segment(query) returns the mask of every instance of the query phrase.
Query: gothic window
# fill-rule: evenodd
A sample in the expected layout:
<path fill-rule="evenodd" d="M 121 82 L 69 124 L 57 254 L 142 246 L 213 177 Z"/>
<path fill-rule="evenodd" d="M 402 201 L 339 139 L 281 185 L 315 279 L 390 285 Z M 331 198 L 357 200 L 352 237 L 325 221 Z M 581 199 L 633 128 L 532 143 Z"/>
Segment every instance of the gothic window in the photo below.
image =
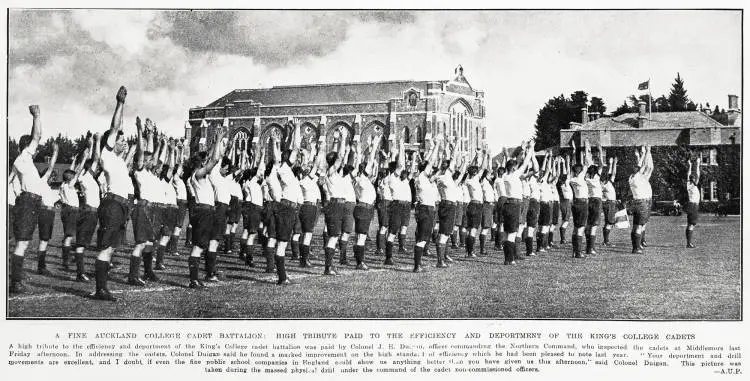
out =
<path fill-rule="evenodd" d="M 406 143 L 411 143 L 411 136 L 410 131 L 408 127 L 404 127 L 403 132 L 403 136 L 405 144 Z"/>

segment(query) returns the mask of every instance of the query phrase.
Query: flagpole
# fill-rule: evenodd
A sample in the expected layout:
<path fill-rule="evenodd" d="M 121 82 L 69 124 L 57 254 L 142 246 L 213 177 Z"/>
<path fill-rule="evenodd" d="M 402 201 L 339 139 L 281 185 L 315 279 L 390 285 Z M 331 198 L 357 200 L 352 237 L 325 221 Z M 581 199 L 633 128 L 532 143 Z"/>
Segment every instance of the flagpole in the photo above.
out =
<path fill-rule="evenodd" d="M 651 89 L 650 79 L 649 77 L 648 84 L 649 104 L 649 121 L 651 121 L 651 105 L 652 101 L 651 97 L 651 93 L 650 89 Z"/>

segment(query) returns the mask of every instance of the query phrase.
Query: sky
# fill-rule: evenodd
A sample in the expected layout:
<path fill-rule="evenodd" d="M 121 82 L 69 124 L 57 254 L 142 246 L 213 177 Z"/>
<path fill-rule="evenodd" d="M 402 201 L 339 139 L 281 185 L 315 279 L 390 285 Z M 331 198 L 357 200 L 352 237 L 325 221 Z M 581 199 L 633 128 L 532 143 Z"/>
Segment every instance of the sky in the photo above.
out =
<path fill-rule="evenodd" d="M 125 133 L 135 133 L 134 116 L 149 117 L 170 135 L 181 136 L 189 107 L 203 106 L 237 88 L 358 81 L 453 79 L 455 67 L 460 64 L 473 88 L 485 90 L 487 135 L 493 146 L 512 146 L 532 136 L 537 113 L 549 98 L 579 90 L 603 98 L 610 113 L 631 94 L 638 94 L 637 84 L 650 79 L 653 97 L 666 94 L 679 71 L 691 100 L 727 108 L 727 94 L 741 95 L 741 14 L 737 11 L 375 11 L 191 11 L 122 10 L 11 10 L 9 16 L 8 99 L 9 136 L 16 138 L 30 130 L 29 104 L 40 104 L 45 137 L 60 133 L 75 137 L 88 130 L 103 131 L 108 127 L 118 86 L 126 85 L 129 93 L 125 111 Z"/>

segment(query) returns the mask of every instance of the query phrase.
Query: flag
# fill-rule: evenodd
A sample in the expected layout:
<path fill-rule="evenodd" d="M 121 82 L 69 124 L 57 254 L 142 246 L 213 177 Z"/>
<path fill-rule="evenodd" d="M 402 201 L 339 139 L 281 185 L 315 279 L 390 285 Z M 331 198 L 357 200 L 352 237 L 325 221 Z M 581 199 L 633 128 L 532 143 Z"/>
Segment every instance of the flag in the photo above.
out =
<path fill-rule="evenodd" d="M 648 90 L 649 88 L 649 84 L 650 80 L 648 80 L 648 81 L 640 83 L 638 86 L 638 90 Z"/>
<path fill-rule="evenodd" d="M 628 217 L 626 209 L 621 209 L 615 213 L 615 227 L 621 229 L 625 229 L 629 228 L 629 224 Z"/>

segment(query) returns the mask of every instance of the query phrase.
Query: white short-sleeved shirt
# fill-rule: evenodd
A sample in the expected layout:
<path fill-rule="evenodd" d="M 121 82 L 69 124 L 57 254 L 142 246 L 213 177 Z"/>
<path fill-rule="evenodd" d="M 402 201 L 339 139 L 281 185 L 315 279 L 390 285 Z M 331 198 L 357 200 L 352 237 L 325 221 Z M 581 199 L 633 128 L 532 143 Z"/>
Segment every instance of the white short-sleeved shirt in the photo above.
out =
<path fill-rule="evenodd" d="M 228 186 L 229 186 L 230 192 L 231 197 L 237 197 L 238 199 L 242 199 L 243 197 L 241 185 L 236 181 L 235 180 L 232 175 L 225 176 L 225 180 Z"/>
<path fill-rule="evenodd" d="M 215 202 L 215 195 L 214 188 L 207 175 L 199 180 L 194 174 L 188 179 L 188 185 L 190 188 L 196 203 L 214 206 Z"/>
<path fill-rule="evenodd" d="M 127 198 L 129 194 L 133 194 L 133 186 L 126 163 L 123 159 L 110 150 L 104 147 L 100 155 L 100 159 L 101 167 L 105 176 L 107 192 L 120 196 L 120 197 Z"/>
<path fill-rule="evenodd" d="M 85 204 L 90 207 L 94 208 L 98 208 L 100 204 L 100 191 L 99 184 L 90 172 L 91 171 L 85 171 L 79 178 L 79 185 L 84 195 Z"/>
<path fill-rule="evenodd" d="M 392 200 L 392 194 L 390 182 L 391 180 L 391 176 L 389 175 L 387 176 L 386 177 L 382 179 L 378 188 L 378 192 L 381 198 L 382 199 L 388 201 Z"/>
<path fill-rule="evenodd" d="M 216 165 L 208 176 L 211 183 L 214 189 L 215 197 L 215 201 L 221 203 L 228 204 L 230 203 L 231 195 L 230 188 L 231 188 L 227 182 L 225 177 L 221 175 L 221 170 L 220 166 Z"/>
<path fill-rule="evenodd" d="M 536 176 L 531 176 L 527 181 L 529 192 L 528 196 L 532 199 L 539 200 L 541 199 L 541 187 Z"/>
<path fill-rule="evenodd" d="M 60 186 L 59 192 L 60 194 L 59 196 L 62 203 L 72 207 L 78 207 L 79 203 L 78 194 L 74 183 L 69 183 L 63 182 Z"/>
<path fill-rule="evenodd" d="M 140 195 L 140 199 L 156 203 L 164 203 L 164 190 L 157 178 L 152 173 L 145 169 L 134 171 L 134 177 L 138 184 Z"/>
<path fill-rule="evenodd" d="M 505 176 L 503 173 L 503 176 L 496 179 L 493 185 L 497 198 L 506 197 L 506 189 L 503 177 Z"/>
<path fill-rule="evenodd" d="M 43 189 L 41 193 L 42 203 L 45 207 L 50 207 L 48 208 L 54 207 L 56 202 L 60 200 L 60 196 L 59 191 L 53 190 L 50 186 L 45 184 Z"/>
<path fill-rule="evenodd" d="M 505 187 L 506 191 L 506 195 L 508 198 L 521 199 L 523 196 L 523 190 L 524 186 L 522 181 L 520 177 L 519 171 L 515 171 L 507 173 L 503 176 L 503 180 Z"/>
<path fill-rule="evenodd" d="M 574 198 L 581 199 L 587 199 L 589 194 L 588 187 L 584 178 L 584 172 L 581 172 L 578 177 L 572 176 L 569 181 L 573 194 Z"/>
<path fill-rule="evenodd" d="M 429 206 L 435 206 L 436 202 L 438 201 L 439 197 L 438 193 L 435 188 L 431 183 L 430 179 L 421 171 L 415 180 L 416 196 L 418 204 Z"/>
<path fill-rule="evenodd" d="M 391 192 L 393 200 L 398 201 L 411 202 L 412 200 L 411 188 L 410 188 L 408 180 L 402 180 L 394 175 L 391 175 L 390 185 L 391 187 Z"/>
<path fill-rule="evenodd" d="M 320 188 L 318 185 L 319 176 L 311 174 L 302 178 L 300 181 L 300 186 L 304 202 L 309 202 L 316 203 L 321 200 Z"/>
<path fill-rule="evenodd" d="M 558 191 L 556 183 L 548 183 L 549 187 L 551 196 L 551 201 L 559 201 L 560 197 Z"/>
<path fill-rule="evenodd" d="M 299 181 L 294 175 L 291 167 L 286 164 L 282 164 L 277 171 L 278 178 L 281 185 L 281 198 L 292 202 L 299 203 L 303 202 L 303 196 Z"/>
<path fill-rule="evenodd" d="M 478 176 L 480 175 L 476 175 L 471 178 L 467 178 L 464 183 L 465 184 L 470 197 L 470 201 L 474 201 L 483 202 L 484 200 L 484 194 L 482 188 L 482 186 L 479 181 Z"/>
<path fill-rule="evenodd" d="M 485 179 L 485 180 L 481 182 L 484 200 L 485 203 L 493 203 L 497 201 L 497 197 L 493 186 L 489 181 L 490 180 Z"/>
<path fill-rule="evenodd" d="M 546 182 L 539 183 L 540 193 L 539 191 L 540 196 L 539 201 L 544 203 L 552 201 L 552 195 L 551 188 L 547 182 L 545 181 Z"/>
<path fill-rule="evenodd" d="M 357 202 L 361 202 L 369 204 L 373 204 L 375 200 L 376 196 L 376 192 L 374 187 L 372 183 L 368 177 L 361 174 L 354 179 L 353 184 L 356 196 Z"/>
<path fill-rule="evenodd" d="M 632 194 L 634 199 L 639 199 L 643 200 L 652 198 L 652 189 L 650 183 L 646 177 L 642 174 L 636 173 L 630 177 L 629 182 Z"/>
<path fill-rule="evenodd" d="M 34 152 L 31 151 L 30 147 L 26 147 L 15 160 L 13 164 L 13 169 L 20 184 L 20 188 L 21 192 L 27 192 L 39 195 L 47 185 L 41 178 L 39 172 L 34 164 L 33 159 Z"/>
<path fill-rule="evenodd" d="M 176 191 L 172 183 L 166 180 L 161 180 L 160 183 L 161 186 L 164 191 L 164 203 L 170 205 L 177 206 L 177 196 Z"/>
<path fill-rule="evenodd" d="M 252 203 L 259 206 L 263 206 L 264 197 L 263 192 L 260 185 L 255 177 L 254 177 L 246 181 L 245 181 L 243 185 L 244 201 Z"/>
<path fill-rule="evenodd" d="M 463 199 L 462 194 L 453 177 L 453 172 L 446 170 L 444 174 L 439 175 L 435 176 L 435 184 L 442 200 L 452 202 L 456 202 Z"/>
<path fill-rule="evenodd" d="M 463 183 L 460 188 L 461 188 L 461 193 L 462 201 L 466 204 L 470 203 L 471 199 L 470 193 L 469 193 L 467 185 L 464 183 Z"/>
<path fill-rule="evenodd" d="M 698 186 L 689 181 L 688 180 L 686 184 L 688 196 L 688 201 L 691 203 L 699 203 L 700 201 L 700 190 Z"/>
<path fill-rule="evenodd" d="M 616 196 L 616 192 L 613 184 L 612 181 L 607 181 L 606 183 L 602 185 L 602 199 L 605 201 L 615 201 L 617 200 Z"/>
<path fill-rule="evenodd" d="M 602 186 L 600 177 L 598 174 L 591 178 L 586 175 L 585 179 L 588 190 L 588 198 L 602 198 Z"/>
<path fill-rule="evenodd" d="M 177 200 L 187 200 L 187 192 L 185 183 L 181 178 L 177 177 L 173 177 L 172 182 L 172 184 L 175 190 Z"/>
<path fill-rule="evenodd" d="M 571 200 L 573 197 L 573 192 L 569 182 L 569 180 L 567 180 L 561 184 L 560 189 L 561 194 L 561 198 L 567 200 Z"/>

